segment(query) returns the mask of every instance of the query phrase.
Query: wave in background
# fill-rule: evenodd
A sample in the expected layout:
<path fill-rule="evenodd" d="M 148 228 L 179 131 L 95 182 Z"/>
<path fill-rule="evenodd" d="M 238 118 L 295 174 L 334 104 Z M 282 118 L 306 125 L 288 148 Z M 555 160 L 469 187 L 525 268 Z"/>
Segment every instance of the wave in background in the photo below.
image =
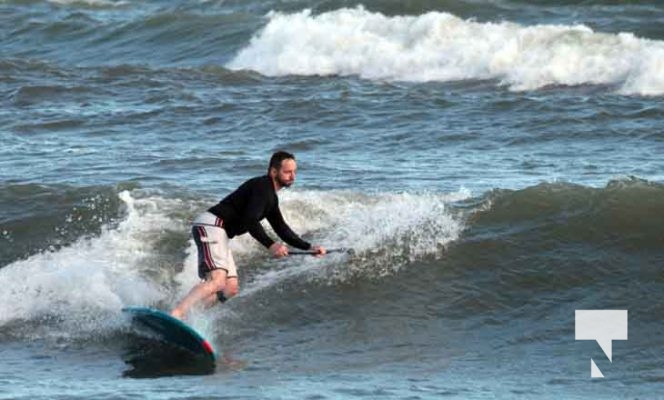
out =
<path fill-rule="evenodd" d="M 546 3 L 534 5 L 520 2 L 418 2 L 410 4 L 388 1 L 370 1 L 364 6 L 354 2 L 312 2 L 286 1 L 256 2 L 214 1 L 173 3 L 96 0 L 55 0 L 51 2 L 7 2 L 5 15 L 0 20 L 9 58 L 50 61 L 79 66 L 100 66 L 137 65 L 181 67 L 221 66 L 255 71 L 268 76 L 299 75 L 312 76 L 355 75 L 368 79 L 418 82 L 429 81 L 494 80 L 515 90 L 532 90 L 554 85 L 606 85 L 622 94 L 657 96 L 664 94 L 664 47 L 659 20 L 650 16 L 662 13 L 656 5 L 616 5 L 609 1 L 605 8 L 586 2 L 582 5 Z M 650 40 L 641 35 L 653 32 Z M 77 52 L 64 51 L 74 46 Z"/>
<path fill-rule="evenodd" d="M 638 38 L 629 33 L 613 34 L 598 33 L 583 25 L 543 25 L 525 26 L 511 22 L 485 23 L 462 19 L 445 12 L 431 12 L 417 16 L 387 16 L 358 7 L 353 9 L 342 9 L 315 15 L 309 10 L 288 14 L 275 12 L 268 15 L 269 22 L 227 66 L 231 69 L 253 70 L 269 76 L 298 75 L 357 75 L 366 79 L 421 82 L 425 81 L 496 80 L 514 90 L 531 90 L 553 85 L 605 85 L 616 88 L 620 93 L 657 96 L 664 93 L 664 42 Z"/>

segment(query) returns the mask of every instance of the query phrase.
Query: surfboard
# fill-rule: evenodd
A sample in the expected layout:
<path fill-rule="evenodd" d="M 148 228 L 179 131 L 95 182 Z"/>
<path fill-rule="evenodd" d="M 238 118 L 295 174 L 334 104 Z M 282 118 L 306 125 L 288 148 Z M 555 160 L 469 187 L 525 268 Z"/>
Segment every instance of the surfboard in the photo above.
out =
<path fill-rule="evenodd" d="M 160 310 L 144 307 L 127 307 L 122 309 L 123 312 L 131 316 L 133 322 L 139 326 L 147 329 L 149 333 L 154 335 L 160 340 L 168 344 L 173 345 L 186 350 L 192 353 L 196 356 L 202 357 L 212 362 L 217 358 L 215 352 L 210 342 L 194 329 L 185 323 Z"/>

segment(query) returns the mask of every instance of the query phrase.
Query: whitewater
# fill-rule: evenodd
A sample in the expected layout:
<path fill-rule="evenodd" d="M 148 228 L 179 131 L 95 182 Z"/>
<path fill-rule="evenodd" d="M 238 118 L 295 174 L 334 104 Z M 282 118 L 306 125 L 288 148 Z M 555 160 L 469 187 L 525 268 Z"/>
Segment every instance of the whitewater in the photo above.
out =
<path fill-rule="evenodd" d="M 416 16 L 387 16 L 358 7 L 313 15 L 310 9 L 293 14 L 273 12 L 266 16 L 268 23 L 227 66 L 234 70 L 252 70 L 268 76 L 301 75 L 310 76 L 357 75 L 365 79 L 412 82 L 478 80 L 495 80 L 497 84 L 521 91 L 537 89 L 553 85 L 605 85 L 623 94 L 660 95 L 664 92 L 664 42 L 639 38 L 630 33 L 609 34 L 595 31 L 584 25 L 540 25 L 526 26 L 509 22 L 481 22 L 465 20 L 448 13 L 430 12 Z"/>

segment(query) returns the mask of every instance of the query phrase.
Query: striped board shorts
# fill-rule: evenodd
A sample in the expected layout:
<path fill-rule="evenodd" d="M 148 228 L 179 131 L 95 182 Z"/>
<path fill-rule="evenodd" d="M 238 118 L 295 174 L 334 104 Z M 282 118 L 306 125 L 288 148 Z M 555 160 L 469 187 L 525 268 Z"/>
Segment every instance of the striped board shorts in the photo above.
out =
<path fill-rule="evenodd" d="M 235 263 L 230 248 L 229 239 L 223 227 L 223 221 L 212 213 L 208 212 L 204 212 L 193 221 L 192 234 L 198 250 L 198 274 L 201 279 L 209 280 L 209 275 L 213 270 L 222 269 L 227 271 L 227 278 L 237 277 L 237 272 Z"/>

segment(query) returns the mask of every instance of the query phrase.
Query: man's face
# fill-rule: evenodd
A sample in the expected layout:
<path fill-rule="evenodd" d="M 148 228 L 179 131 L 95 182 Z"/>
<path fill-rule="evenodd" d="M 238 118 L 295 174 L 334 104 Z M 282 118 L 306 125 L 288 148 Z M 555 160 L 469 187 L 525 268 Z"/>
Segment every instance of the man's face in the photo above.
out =
<path fill-rule="evenodd" d="M 290 187 L 294 183 L 295 179 L 297 166 L 295 160 L 291 159 L 286 159 L 282 161 L 280 169 L 276 170 L 275 178 L 278 184 L 282 187 Z"/>

